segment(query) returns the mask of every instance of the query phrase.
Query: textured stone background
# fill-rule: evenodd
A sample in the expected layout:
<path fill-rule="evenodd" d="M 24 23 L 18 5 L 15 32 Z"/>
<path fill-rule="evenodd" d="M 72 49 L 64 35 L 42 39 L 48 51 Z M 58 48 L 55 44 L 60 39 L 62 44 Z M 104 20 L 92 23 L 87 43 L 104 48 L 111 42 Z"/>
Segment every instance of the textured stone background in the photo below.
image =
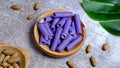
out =
<path fill-rule="evenodd" d="M 95 68 L 120 68 L 120 46 L 120 37 L 114 36 L 106 32 L 97 22 L 90 19 L 85 13 L 80 5 L 80 3 L 83 1 L 79 0 L 0 0 L 0 42 L 3 42 L 11 44 L 16 45 L 30 49 L 31 53 L 31 59 L 29 64 L 29 68 L 68 68 L 67 64 L 66 66 L 66 61 L 69 60 L 71 60 L 76 64 L 77 68 L 92 68 L 91 64 L 90 66 L 89 58 L 90 56 L 94 56 L 96 58 L 97 62 L 97 67 Z M 41 13 L 42 14 L 44 11 L 51 10 L 53 9 L 66 9 L 75 13 L 81 14 L 80 15 L 81 19 L 84 23 L 87 29 L 87 36 L 86 41 L 81 50 L 80 50 L 75 54 L 71 56 L 57 59 L 49 57 L 41 53 L 37 47 L 34 41 L 33 32 L 33 26 L 35 21 Z M 103 44 L 103 43 L 108 42 L 110 43 L 110 49 L 107 51 L 102 51 L 101 48 Z M 10 9 L 10 6 L 14 4 L 17 4 L 21 6 L 22 7 L 20 11 L 15 11 Z M 35 2 L 39 2 L 41 3 L 41 7 L 38 11 L 34 11 L 33 8 L 33 6 Z M 92 52 L 88 54 L 85 53 L 85 49 L 87 45 L 89 42 L 92 46 Z M 35 17 L 31 20 L 26 20 L 26 18 L 30 13 L 35 13 Z"/>

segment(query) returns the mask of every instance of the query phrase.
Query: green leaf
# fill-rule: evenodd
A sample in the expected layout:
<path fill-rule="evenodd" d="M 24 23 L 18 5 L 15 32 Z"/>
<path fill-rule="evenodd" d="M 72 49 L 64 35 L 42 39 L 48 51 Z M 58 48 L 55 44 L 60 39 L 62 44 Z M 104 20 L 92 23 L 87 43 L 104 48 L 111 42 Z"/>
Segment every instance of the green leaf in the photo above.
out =
<path fill-rule="evenodd" d="M 99 21 L 104 21 L 109 20 L 120 19 L 120 14 L 104 14 L 100 13 L 90 12 L 85 10 L 88 16 L 93 19 Z"/>
<path fill-rule="evenodd" d="M 107 3 L 118 4 L 119 5 L 120 4 L 120 0 L 90 0 L 93 1 L 105 3 Z"/>
<path fill-rule="evenodd" d="M 83 5 L 84 9 L 87 11 L 98 13 L 108 13 L 113 9 L 114 9 L 115 4 L 114 6 L 114 4 L 105 3 L 101 3 L 88 0 L 84 0 Z"/>
<path fill-rule="evenodd" d="M 110 21 L 101 21 L 100 24 L 104 29 L 110 33 L 115 35 L 119 35 L 120 37 L 120 20 L 112 20 Z"/>
<path fill-rule="evenodd" d="M 91 0 L 93 1 L 89 0 L 84 0 L 83 2 L 83 6 L 86 11 L 98 13 L 109 14 L 118 14 L 119 13 L 120 15 L 120 5 L 109 3 L 103 2 L 99 2 L 99 0 L 98 1 L 96 0 Z M 106 0 L 104 1 L 108 1 L 110 0 Z"/>

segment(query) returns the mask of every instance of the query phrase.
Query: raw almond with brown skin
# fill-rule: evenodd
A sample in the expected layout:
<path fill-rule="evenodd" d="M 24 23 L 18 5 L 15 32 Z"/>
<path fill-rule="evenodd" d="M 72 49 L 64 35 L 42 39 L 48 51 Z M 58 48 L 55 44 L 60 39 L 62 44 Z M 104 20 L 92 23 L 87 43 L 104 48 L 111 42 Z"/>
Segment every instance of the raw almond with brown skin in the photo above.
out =
<path fill-rule="evenodd" d="M 1 65 L 0 68 L 3 68 Z"/>
<path fill-rule="evenodd" d="M 94 67 L 96 67 L 96 63 L 97 64 L 95 59 L 92 55 L 90 58 L 91 65 Z"/>
<path fill-rule="evenodd" d="M 31 15 L 28 15 L 27 19 L 30 20 L 34 17 L 34 14 L 29 14 Z"/>
<path fill-rule="evenodd" d="M 104 50 L 104 51 L 109 49 L 109 43 L 105 43 L 104 45 L 103 43 L 102 50 Z"/>
<path fill-rule="evenodd" d="M 17 63 L 13 63 L 14 68 L 20 68 L 18 64 Z"/>
<path fill-rule="evenodd" d="M 69 68 L 76 68 L 76 65 L 70 60 L 68 61 L 67 62 L 68 67 L 69 65 Z"/>
<path fill-rule="evenodd" d="M 90 53 L 92 48 L 90 44 L 86 47 L 86 53 Z"/>
<path fill-rule="evenodd" d="M 12 4 L 11 9 L 16 10 L 20 10 L 21 8 L 21 7 L 17 5 L 13 5 Z"/>
<path fill-rule="evenodd" d="M 10 68 L 14 68 L 11 64 L 9 67 Z"/>
<path fill-rule="evenodd" d="M 2 63 L 5 57 L 5 55 L 4 54 L 0 54 L 0 65 Z"/>
<path fill-rule="evenodd" d="M 37 1 L 34 5 L 34 10 L 38 10 L 40 7 L 40 3 L 38 2 Z"/>
<path fill-rule="evenodd" d="M 8 55 L 4 58 L 3 62 L 5 62 L 10 59 L 10 55 Z"/>

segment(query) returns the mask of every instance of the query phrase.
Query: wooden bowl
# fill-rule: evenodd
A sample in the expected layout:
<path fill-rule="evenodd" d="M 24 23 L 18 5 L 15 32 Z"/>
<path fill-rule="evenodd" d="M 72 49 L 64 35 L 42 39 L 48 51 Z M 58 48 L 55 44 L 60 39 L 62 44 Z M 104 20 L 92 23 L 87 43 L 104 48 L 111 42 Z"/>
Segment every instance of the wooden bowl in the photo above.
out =
<path fill-rule="evenodd" d="M 82 38 L 83 38 L 81 42 L 75 47 L 71 50 L 69 51 L 59 52 L 50 50 L 49 47 L 44 45 L 40 44 L 39 40 L 40 36 L 40 34 L 37 24 L 38 26 L 38 22 L 40 18 L 44 18 L 44 17 L 52 15 L 54 12 L 69 12 L 66 10 L 50 10 L 52 11 L 48 11 L 39 16 L 39 17 L 36 21 L 34 27 L 34 37 L 37 44 L 41 51 L 48 55 L 52 57 L 65 57 L 71 55 L 75 53 L 81 48 L 84 43 L 86 36 L 86 30 L 84 25 L 83 24 L 82 22 L 81 26 L 82 24 L 82 32 L 83 30 Z"/>
<path fill-rule="evenodd" d="M 28 49 L 17 46 L 7 44 L 3 43 L 0 43 L 0 55 L 3 50 L 8 49 L 16 51 L 18 54 L 19 52 L 19 56 L 22 64 L 21 64 L 20 68 L 28 68 L 29 61 L 30 57 L 30 53 Z"/>

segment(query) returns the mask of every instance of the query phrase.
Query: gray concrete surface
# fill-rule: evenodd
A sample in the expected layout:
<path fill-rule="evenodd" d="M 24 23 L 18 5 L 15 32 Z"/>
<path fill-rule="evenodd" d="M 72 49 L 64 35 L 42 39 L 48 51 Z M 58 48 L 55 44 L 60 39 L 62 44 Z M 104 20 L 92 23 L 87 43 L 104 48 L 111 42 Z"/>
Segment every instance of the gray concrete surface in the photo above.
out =
<path fill-rule="evenodd" d="M 31 53 L 31 57 L 29 65 L 29 68 L 67 68 L 69 67 L 65 64 L 67 60 L 71 60 L 76 64 L 77 68 L 92 68 L 91 64 L 90 66 L 89 58 L 90 56 L 94 56 L 95 57 L 97 62 L 97 67 L 95 68 L 120 68 L 120 46 L 120 37 L 114 36 L 106 32 L 98 23 L 98 22 L 91 20 L 85 13 L 80 5 L 80 3 L 83 1 L 79 0 L 0 0 L 0 42 L 3 42 L 11 44 L 16 45 L 30 49 Z M 64 9 L 80 14 L 81 19 L 84 23 L 87 29 L 87 37 L 85 43 L 81 49 L 75 54 L 71 56 L 57 59 L 49 57 L 40 52 L 36 45 L 34 41 L 33 32 L 33 25 L 35 21 L 41 13 L 42 14 L 44 11 L 51 10 L 53 9 Z M 106 51 L 105 52 L 101 50 L 102 44 L 106 42 L 109 42 L 110 44 L 110 49 Z M 19 11 L 15 11 L 10 9 L 10 6 L 14 4 L 17 4 L 21 6 L 21 10 Z M 34 11 L 33 8 L 33 6 L 35 2 L 39 2 L 41 3 L 41 7 L 38 11 Z M 85 49 L 87 45 L 89 42 L 92 46 L 92 52 L 88 54 L 85 53 Z M 27 16 L 32 13 L 35 13 L 35 17 L 31 20 L 30 21 L 26 19 Z"/>

